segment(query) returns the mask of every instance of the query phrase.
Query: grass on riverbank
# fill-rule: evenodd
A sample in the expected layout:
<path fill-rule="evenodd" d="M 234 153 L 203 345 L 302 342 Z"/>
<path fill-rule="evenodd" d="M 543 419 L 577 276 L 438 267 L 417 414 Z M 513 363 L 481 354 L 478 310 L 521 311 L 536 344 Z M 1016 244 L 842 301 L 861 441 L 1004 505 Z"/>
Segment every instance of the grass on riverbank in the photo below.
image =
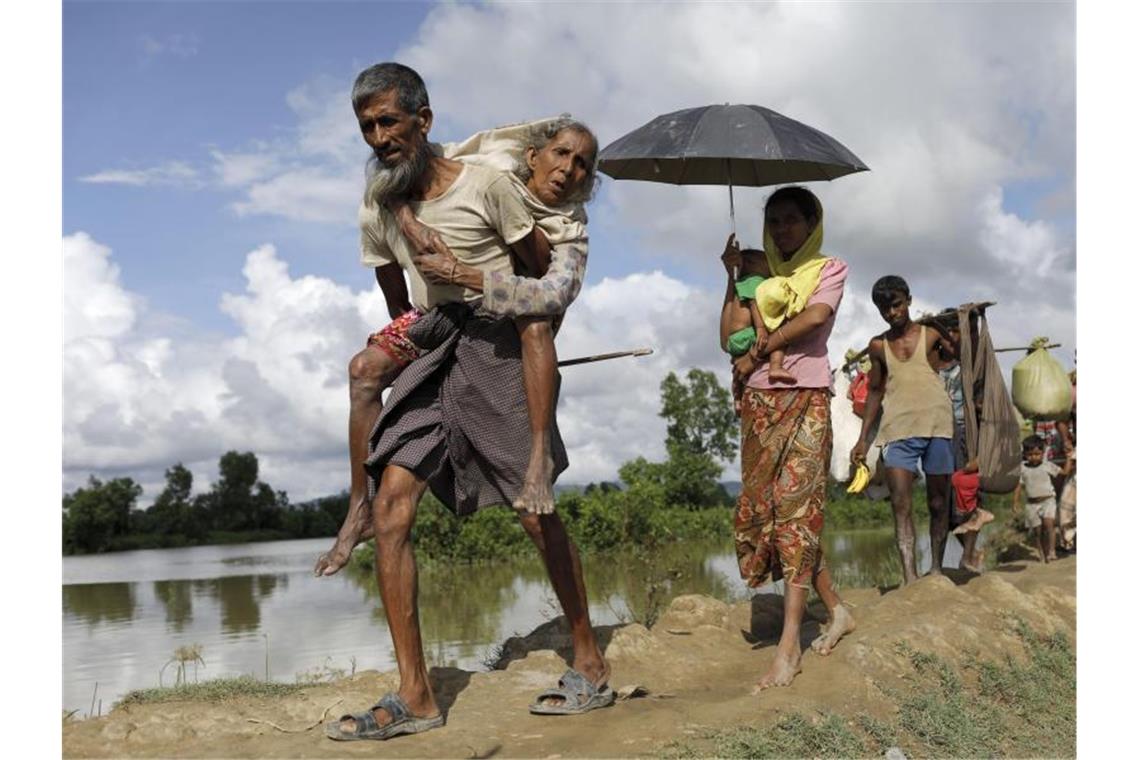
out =
<path fill-rule="evenodd" d="M 163 687 L 130 691 L 115 705 L 119 707 L 136 704 L 182 701 L 216 701 L 239 697 L 275 697 L 286 696 L 308 687 L 309 683 L 296 683 L 292 684 L 258 680 L 249 675 L 233 678 L 221 678 L 190 684 L 182 684 L 172 687 Z"/>
<path fill-rule="evenodd" d="M 713 731 L 693 739 L 665 745 L 664 755 L 675 758 L 703 757 L 748 758 L 806 757 L 829 758 L 882 756 L 890 747 L 898 747 L 909 757 L 1075 757 L 1076 724 L 1076 669 L 1073 645 L 1063 633 L 1037 634 L 1022 620 L 1012 621 L 1025 646 L 1026 658 L 1021 660 L 1008 657 L 999 661 L 983 661 L 972 654 L 955 663 L 916 650 L 902 641 L 895 646 L 913 665 L 912 688 L 904 693 L 887 693 L 898 709 L 888 721 L 862 713 L 846 716 L 833 713 L 811 716 L 797 713 L 784 717 L 774 725 Z"/>

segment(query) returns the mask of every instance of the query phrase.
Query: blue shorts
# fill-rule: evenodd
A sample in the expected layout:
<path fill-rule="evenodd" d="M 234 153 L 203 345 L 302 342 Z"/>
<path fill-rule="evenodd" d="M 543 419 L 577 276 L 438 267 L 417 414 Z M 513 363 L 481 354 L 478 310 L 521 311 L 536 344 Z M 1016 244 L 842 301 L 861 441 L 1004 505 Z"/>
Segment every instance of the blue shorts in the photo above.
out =
<path fill-rule="evenodd" d="M 887 467 L 904 469 L 914 473 L 918 472 L 918 463 L 921 459 L 922 472 L 927 475 L 951 475 L 955 470 L 953 446 L 950 438 L 913 437 L 890 442 L 883 449 L 884 462 Z"/>

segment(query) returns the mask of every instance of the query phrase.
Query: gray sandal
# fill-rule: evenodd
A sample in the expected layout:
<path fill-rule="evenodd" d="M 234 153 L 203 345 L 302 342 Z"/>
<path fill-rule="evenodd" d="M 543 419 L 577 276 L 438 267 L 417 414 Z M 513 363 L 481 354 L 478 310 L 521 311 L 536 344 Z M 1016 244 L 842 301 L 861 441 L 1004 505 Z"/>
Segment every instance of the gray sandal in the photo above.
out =
<path fill-rule="evenodd" d="M 384 740 L 400 735 L 418 733 L 445 725 L 443 714 L 425 718 L 413 716 L 404 700 L 396 693 L 387 693 L 367 712 L 343 715 L 338 721 L 325 723 L 325 735 L 336 741 L 376 740 Z M 377 723 L 373 710 L 381 708 L 387 711 L 392 720 L 382 726 Z M 345 731 L 339 726 L 342 722 L 350 719 L 355 721 L 354 731 Z"/>
<path fill-rule="evenodd" d="M 617 695 L 607 683 L 598 688 L 578 671 L 571 668 L 561 677 L 557 688 L 547 689 L 539 694 L 529 708 L 530 713 L 548 715 L 569 715 L 585 713 L 591 710 L 612 705 Z M 543 700 L 557 698 L 563 699 L 562 704 L 547 704 Z"/>

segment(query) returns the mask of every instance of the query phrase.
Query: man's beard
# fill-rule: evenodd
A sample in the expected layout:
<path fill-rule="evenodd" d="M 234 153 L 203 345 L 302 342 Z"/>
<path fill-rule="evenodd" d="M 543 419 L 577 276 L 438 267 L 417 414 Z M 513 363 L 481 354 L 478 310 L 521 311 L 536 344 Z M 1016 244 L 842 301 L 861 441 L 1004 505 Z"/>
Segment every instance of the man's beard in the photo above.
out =
<path fill-rule="evenodd" d="M 374 155 L 369 160 L 367 166 L 367 184 L 364 196 L 365 205 L 371 208 L 386 204 L 389 200 L 406 196 L 412 188 L 426 173 L 433 154 L 427 140 L 418 142 L 411 155 L 393 166 L 387 166 Z"/>

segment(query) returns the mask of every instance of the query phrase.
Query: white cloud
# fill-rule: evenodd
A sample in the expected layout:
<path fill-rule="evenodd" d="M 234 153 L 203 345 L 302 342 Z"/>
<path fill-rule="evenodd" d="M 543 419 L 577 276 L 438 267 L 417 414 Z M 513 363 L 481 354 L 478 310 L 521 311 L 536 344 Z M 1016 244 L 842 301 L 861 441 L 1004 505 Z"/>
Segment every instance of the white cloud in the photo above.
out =
<path fill-rule="evenodd" d="M 228 187 L 238 187 L 250 184 L 272 175 L 279 168 L 280 158 L 268 149 L 268 145 L 262 144 L 252 152 L 226 152 L 216 148 L 209 151 L 215 163 L 213 169 L 221 185 Z"/>
<path fill-rule="evenodd" d="M 160 39 L 150 35 L 143 35 L 139 41 L 141 49 L 150 58 L 163 55 L 169 55 L 180 58 L 188 58 L 196 55 L 199 51 L 199 40 L 195 34 L 172 34 Z"/>
<path fill-rule="evenodd" d="M 91 175 L 80 177 L 81 182 L 96 184 L 121 184 L 138 187 L 149 186 L 173 186 L 196 187 L 200 186 L 199 172 L 191 165 L 182 161 L 171 161 L 160 165 L 143 169 L 104 170 Z"/>
<path fill-rule="evenodd" d="M 65 488 L 74 488 L 90 474 L 129 474 L 147 486 L 147 500 L 156 496 L 164 469 L 181 460 L 192 469 L 203 488 L 216 474 L 216 460 L 226 449 L 255 450 L 268 473 L 278 473 L 273 485 L 296 494 L 318 495 L 339 490 L 346 465 L 339 463 L 347 414 L 346 365 L 369 332 L 387 320 L 379 292 L 355 293 L 324 278 L 292 278 L 272 246 L 262 246 L 246 256 L 247 292 L 223 296 L 221 308 L 237 322 L 241 333 L 235 338 L 198 334 L 167 336 L 150 334 L 152 325 L 164 323 L 141 299 L 123 288 L 108 249 L 81 232 L 64 238 L 67 285 L 65 292 L 66 335 L 64 347 L 64 454 Z"/>
<path fill-rule="evenodd" d="M 237 215 L 270 214 L 307 222 L 339 222 L 352 225 L 356 218 L 356 210 L 360 201 L 362 185 L 362 172 L 350 177 L 347 173 L 331 174 L 315 169 L 302 169 L 279 173 L 262 181 L 252 182 L 245 188 L 246 198 L 231 205 Z"/>
<path fill-rule="evenodd" d="M 123 334 L 131 328 L 135 320 L 138 298 L 124 291 L 119 281 L 119 267 L 110 261 L 111 249 L 94 241 L 87 233 L 81 232 L 63 239 L 64 305 L 64 339 L 66 343 L 87 338 L 112 338 Z"/>

